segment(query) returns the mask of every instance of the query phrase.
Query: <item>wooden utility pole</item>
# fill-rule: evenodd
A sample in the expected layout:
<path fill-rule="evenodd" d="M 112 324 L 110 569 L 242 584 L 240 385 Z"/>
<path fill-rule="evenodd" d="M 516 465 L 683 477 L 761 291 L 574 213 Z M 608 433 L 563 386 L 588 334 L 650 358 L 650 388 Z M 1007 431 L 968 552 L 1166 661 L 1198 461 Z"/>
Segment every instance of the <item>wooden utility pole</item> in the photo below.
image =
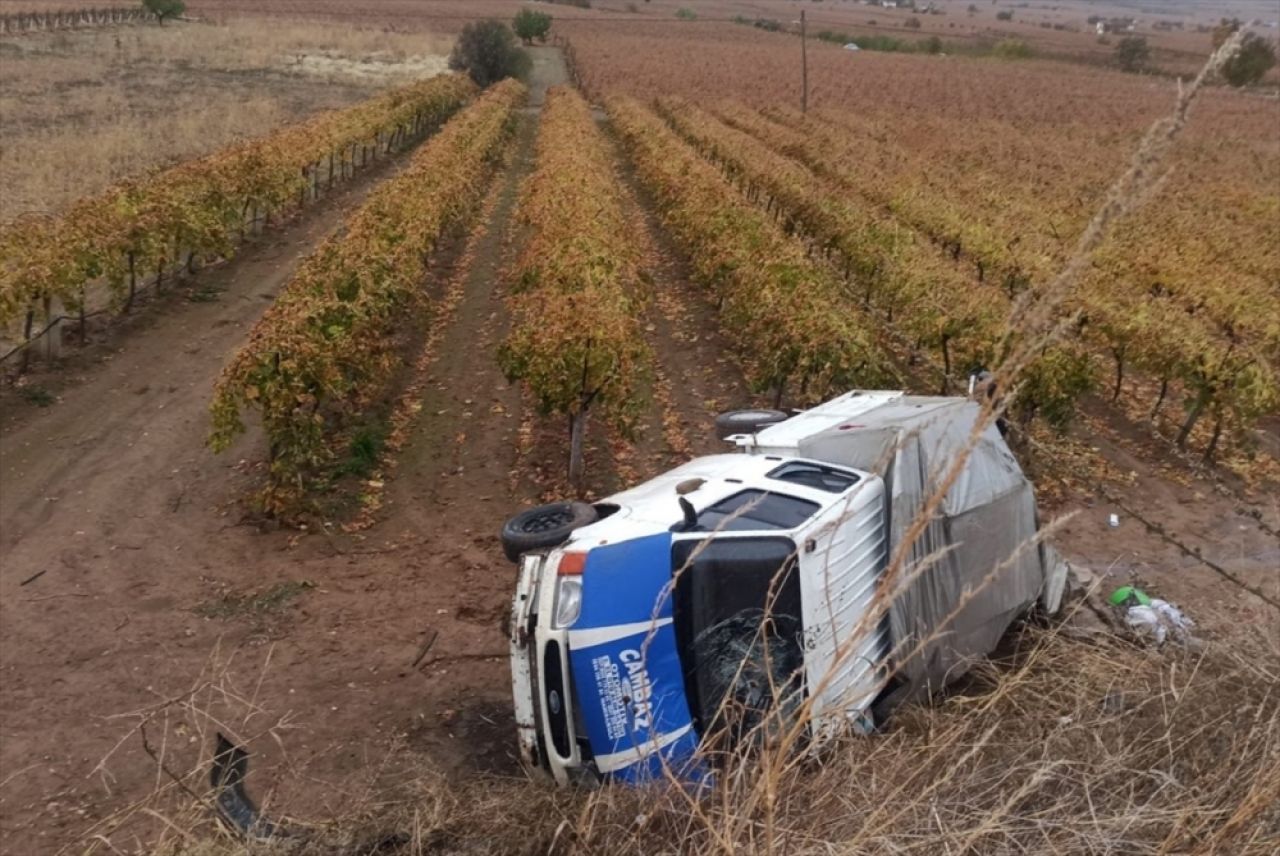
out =
<path fill-rule="evenodd" d="M 800 31 L 802 51 L 802 113 L 807 113 L 808 90 L 807 79 L 807 56 L 806 33 L 805 11 L 802 9 L 800 13 Z"/>

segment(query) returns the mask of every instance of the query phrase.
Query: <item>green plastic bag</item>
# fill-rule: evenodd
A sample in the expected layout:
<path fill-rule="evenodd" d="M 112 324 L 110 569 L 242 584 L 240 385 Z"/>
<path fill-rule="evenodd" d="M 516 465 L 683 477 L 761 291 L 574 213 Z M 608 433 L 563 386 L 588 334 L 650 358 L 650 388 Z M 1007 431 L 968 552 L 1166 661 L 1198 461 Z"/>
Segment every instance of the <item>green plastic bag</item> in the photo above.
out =
<path fill-rule="evenodd" d="M 1119 606 L 1124 605 L 1132 600 L 1140 605 L 1149 605 L 1151 602 L 1151 598 L 1139 588 L 1132 586 L 1124 586 L 1119 588 L 1110 596 L 1109 601 L 1112 605 Z"/>

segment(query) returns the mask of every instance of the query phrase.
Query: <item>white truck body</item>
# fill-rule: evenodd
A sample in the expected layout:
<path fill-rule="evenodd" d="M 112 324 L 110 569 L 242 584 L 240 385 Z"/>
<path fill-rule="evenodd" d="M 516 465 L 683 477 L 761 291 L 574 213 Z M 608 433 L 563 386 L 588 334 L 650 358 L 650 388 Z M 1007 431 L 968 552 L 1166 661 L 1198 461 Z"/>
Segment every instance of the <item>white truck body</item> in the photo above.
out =
<path fill-rule="evenodd" d="M 811 703 L 811 735 L 869 722 L 868 711 L 885 684 L 893 641 L 883 599 L 873 610 L 891 547 L 891 498 L 884 478 L 874 467 L 858 468 L 804 454 L 807 446 L 862 429 L 866 415 L 907 402 L 901 392 L 852 392 L 752 434 L 730 436 L 738 453 L 701 457 L 595 504 L 608 516 L 573 531 L 562 544 L 522 555 L 510 626 L 513 691 L 519 740 L 525 761 L 564 784 L 584 776 L 638 781 L 653 773 L 655 761 L 666 764 L 696 756 L 701 730 L 709 728 L 709 692 L 696 657 L 697 645 L 728 613 L 761 596 L 761 580 L 770 579 L 768 595 L 799 613 L 802 693 Z"/>

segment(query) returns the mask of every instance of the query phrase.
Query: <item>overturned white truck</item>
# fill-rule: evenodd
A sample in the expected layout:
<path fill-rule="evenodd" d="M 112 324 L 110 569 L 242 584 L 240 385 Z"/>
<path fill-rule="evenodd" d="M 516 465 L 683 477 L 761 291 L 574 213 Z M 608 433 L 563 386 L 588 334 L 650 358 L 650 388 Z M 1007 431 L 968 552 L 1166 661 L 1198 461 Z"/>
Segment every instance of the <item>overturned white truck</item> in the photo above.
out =
<path fill-rule="evenodd" d="M 971 659 L 989 653 L 1013 621 L 1037 605 L 1057 612 L 1068 569 L 1039 538 L 1033 489 L 995 426 L 985 429 L 890 585 L 886 565 L 952 461 L 968 446 L 981 410 L 967 398 L 912 397 L 899 392 L 855 391 L 790 417 L 773 411 L 738 411 L 720 416 L 717 426 L 738 452 L 700 458 L 595 504 L 561 503 L 531 509 L 510 519 L 503 529 L 503 547 L 520 568 L 510 627 L 510 651 L 519 745 L 526 763 L 564 783 L 583 779 L 640 782 L 672 769 L 694 779 L 708 772 L 699 744 L 731 727 L 720 717 L 726 709 L 758 711 L 805 702 L 813 737 L 835 726 L 869 727 L 878 701 L 923 695 L 962 675 Z"/>

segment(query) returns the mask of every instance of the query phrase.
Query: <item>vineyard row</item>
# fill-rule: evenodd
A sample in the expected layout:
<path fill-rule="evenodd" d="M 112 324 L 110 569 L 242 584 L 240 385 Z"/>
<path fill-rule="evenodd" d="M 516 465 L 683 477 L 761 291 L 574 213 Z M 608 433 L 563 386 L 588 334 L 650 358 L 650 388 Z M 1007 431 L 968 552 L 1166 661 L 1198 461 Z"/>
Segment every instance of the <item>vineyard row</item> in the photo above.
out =
<path fill-rule="evenodd" d="M 802 165 L 774 151 L 750 135 L 729 126 L 685 101 L 663 98 L 659 108 L 676 131 L 736 180 L 749 198 L 758 199 L 789 228 L 805 236 L 843 272 L 846 290 L 877 311 L 880 320 L 902 334 L 913 346 L 935 350 L 943 371 L 942 393 L 949 393 L 956 368 L 968 371 L 995 362 L 1008 332 L 1009 298 L 1001 289 L 978 281 L 915 232 L 847 194 L 832 194 L 827 184 Z M 1073 345 L 1051 345 L 1026 369 L 1014 409 L 1026 418 L 1038 412 L 1059 423 L 1071 413 L 1081 386 L 1079 379 L 1082 362 L 1088 360 Z"/>
<path fill-rule="evenodd" d="M 866 156 L 857 158 L 807 129 L 796 130 L 737 106 L 720 108 L 721 121 L 683 103 L 667 101 L 665 113 L 678 129 L 744 184 L 764 194 L 825 251 L 839 256 L 846 274 L 915 342 L 938 349 L 946 372 L 959 367 L 987 365 L 1009 334 L 1008 313 L 1013 298 L 1032 283 L 1026 269 L 997 254 L 973 249 L 975 243 L 944 239 L 919 218 L 903 218 L 903 208 L 865 194 L 875 180 L 862 177 Z M 1111 244 L 1071 300 L 1076 335 L 1045 350 L 1024 376 L 1016 409 L 1062 425 L 1072 416 L 1079 396 L 1096 387 L 1110 357 L 1117 365 L 1113 397 L 1118 396 L 1126 365 L 1161 379 L 1157 410 L 1165 401 L 1171 382 L 1188 392 L 1178 442 L 1184 442 L 1200 415 L 1212 412 L 1214 425 L 1206 452 L 1212 454 L 1226 424 L 1243 431 L 1280 404 L 1276 307 L 1265 288 L 1251 288 L 1239 277 L 1200 284 L 1197 297 L 1142 282 L 1136 272 L 1120 263 Z M 916 199 L 915 210 L 930 209 L 927 200 Z"/>
<path fill-rule="evenodd" d="M 261 212 L 267 220 L 282 209 L 302 205 L 380 153 L 407 147 L 440 125 L 472 95 L 476 88 L 463 76 L 447 75 L 408 85 L 343 110 L 327 112 L 251 141 L 235 143 L 210 155 L 138 178 L 121 182 L 96 195 L 80 200 L 58 216 L 26 216 L 0 228 L 0 328 L 25 316 L 24 337 L 29 339 L 34 320 L 54 318 L 58 304 L 83 311 L 89 286 L 104 282 L 114 305 L 128 308 L 141 278 L 153 272 L 158 280 L 185 255 L 189 267 L 199 259 L 229 258 Z"/>
<path fill-rule="evenodd" d="M 559 87 L 549 90 L 539 129 L 535 170 L 523 187 L 518 216 L 531 233 L 518 259 L 510 303 L 514 322 L 498 357 L 509 379 L 523 381 L 543 411 L 570 418 L 570 481 L 581 482 L 587 413 L 600 414 L 613 425 L 622 425 L 639 410 L 638 392 L 652 364 L 652 354 L 641 332 L 636 305 L 639 255 L 621 205 L 621 187 L 613 169 L 608 149 L 585 100 L 573 88 Z"/>
<path fill-rule="evenodd" d="M 890 358 L 879 344 L 874 325 L 831 272 L 811 260 L 804 242 L 785 233 L 778 224 L 739 194 L 717 169 L 677 136 L 653 111 L 626 97 L 609 98 L 606 106 L 616 129 L 641 178 L 654 195 L 664 223 L 691 260 L 696 278 L 713 293 L 724 329 L 741 356 L 748 382 L 758 391 L 772 390 L 778 402 L 792 383 L 795 399 L 815 401 L 834 388 L 869 387 L 895 382 Z"/>
<path fill-rule="evenodd" d="M 443 234 L 470 219 L 482 197 L 494 163 L 510 136 L 516 109 L 527 93 L 523 85 L 510 79 L 488 89 L 416 153 L 405 170 L 376 188 L 340 231 L 330 236 L 303 263 L 220 377 L 212 401 L 212 448 L 222 451 L 244 428 L 242 414 L 248 408 L 258 409 L 270 449 L 270 470 L 262 504 L 268 513 L 289 516 L 304 511 L 310 492 L 325 485 L 344 433 L 385 395 L 398 359 L 392 344 L 414 307 L 426 309 L 424 286 L 428 261 Z"/>
<path fill-rule="evenodd" d="M 108 26 L 126 23 L 138 23 L 156 20 L 154 13 L 139 5 L 128 7 L 122 6 L 99 8 L 89 8 L 7 13 L 0 15 L 0 34 L 15 34 Z"/>

